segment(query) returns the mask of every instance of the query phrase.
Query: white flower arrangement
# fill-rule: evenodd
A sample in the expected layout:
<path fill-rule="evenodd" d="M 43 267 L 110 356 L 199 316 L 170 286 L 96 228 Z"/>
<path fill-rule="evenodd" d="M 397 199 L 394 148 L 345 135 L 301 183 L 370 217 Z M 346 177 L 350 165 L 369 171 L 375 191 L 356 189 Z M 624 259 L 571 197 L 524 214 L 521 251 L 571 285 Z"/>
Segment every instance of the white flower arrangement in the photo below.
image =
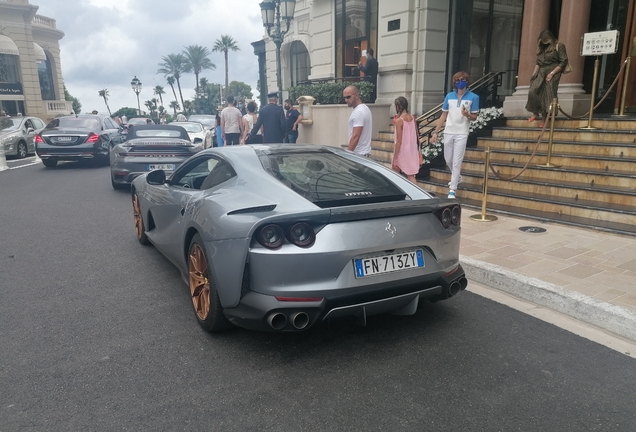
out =
<path fill-rule="evenodd" d="M 475 131 L 483 128 L 491 121 L 503 116 L 503 108 L 490 107 L 488 108 L 480 109 L 477 119 L 470 122 L 469 129 L 469 134 Z M 444 143 L 443 131 L 438 134 L 438 140 L 434 143 L 430 142 L 422 148 L 423 163 L 429 163 L 439 155 L 443 151 Z"/>

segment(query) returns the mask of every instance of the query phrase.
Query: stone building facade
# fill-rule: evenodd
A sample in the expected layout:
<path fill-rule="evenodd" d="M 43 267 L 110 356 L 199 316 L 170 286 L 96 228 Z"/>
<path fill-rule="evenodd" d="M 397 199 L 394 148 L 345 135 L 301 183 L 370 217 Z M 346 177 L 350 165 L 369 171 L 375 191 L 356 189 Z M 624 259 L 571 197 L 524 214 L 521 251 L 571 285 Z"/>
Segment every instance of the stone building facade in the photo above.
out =
<path fill-rule="evenodd" d="M 604 57 L 599 92 L 605 91 L 616 76 L 632 38 L 636 37 L 635 0 L 297 0 L 292 28 L 284 40 L 281 53 L 283 90 L 302 81 L 321 80 L 356 79 L 360 74 L 357 67 L 358 60 L 364 62 L 366 49 L 373 48 L 379 62 L 378 103 L 392 103 L 396 96 L 406 96 L 411 102 L 412 112 L 421 113 L 440 103 L 448 90 L 453 72 L 465 69 L 474 81 L 490 72 L 504 71 L 499 88 L 499 97 L 507 115 L 526 115 L 524 106 L 535 57 L 536 40 L 540 30 L 549 29 L 566 45 L 574 71 L 561 79 L 560 94 L 563 108 L 576 114 L 587 109 L 592 78 L 593 59 L 580 57 L 580 38 L 585 32 L 618 29 L 622 38 L 618 53 Z M 275 44 L 266 36 L 260 56 L 265 69 L 262 73 L 261 91 L 276 90 Z M 611 97 L 604 108 L 608 113 L 616 106 L 617 98 Z M 633 66 L 629 80 L 635 79 L 636 70 Z M 630 104 L 636 106 L 636 94 Z"/>
<path fill-rule="evenodd" d="M 61 114 L 70 114 L 73 103 L 65 101 L 64 84 L 61 68 L 59 40 L 64 36 L 63 32 L 57 29 L 55 20 L 36 14 L 38 6 L 30 4 L 28 0 L 0 0 L 0 108 L 10 115 L 26 114 L 39 117 L 47 121 Z"/>

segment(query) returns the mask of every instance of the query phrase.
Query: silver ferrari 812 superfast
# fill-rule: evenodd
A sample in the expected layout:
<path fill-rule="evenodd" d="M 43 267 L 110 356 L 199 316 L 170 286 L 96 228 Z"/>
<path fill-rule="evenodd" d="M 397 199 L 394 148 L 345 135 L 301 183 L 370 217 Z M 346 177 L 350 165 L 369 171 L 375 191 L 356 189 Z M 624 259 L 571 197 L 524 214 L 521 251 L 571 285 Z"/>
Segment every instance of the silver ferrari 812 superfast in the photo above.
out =
<path fill-rule="evenodd" d="M 434 301 L 450 298 L 465 288 L 467 281 L 459 260 L 461 210 L 457 201 L 433 196 L 391 170 L 371 160 L 337 148 L 309 145 L 279 144 L 237 146 L 207 149 L 188 159 L 167 178 L 164 171 L 156 170 L 135 178 L 131 187 L 136 234 L 141 244 L 152 244 L 176 265 L 189 288 L 196 318 L 206 331 L 218 331 L 233 325 L 251 329 L 275 331 L 300 331 L 327 320 L 349 317 L 364 325 L 368 316 L 386 312 L 404 315 L 415 314 L 419 301 L 426 299 Z"/>

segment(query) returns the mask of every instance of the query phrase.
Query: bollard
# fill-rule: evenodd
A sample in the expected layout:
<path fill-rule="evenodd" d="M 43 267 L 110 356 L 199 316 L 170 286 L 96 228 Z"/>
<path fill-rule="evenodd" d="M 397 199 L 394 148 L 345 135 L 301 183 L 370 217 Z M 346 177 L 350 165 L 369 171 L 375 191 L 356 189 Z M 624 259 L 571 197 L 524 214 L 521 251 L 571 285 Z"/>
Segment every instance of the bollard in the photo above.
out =
<path fill-rule="evenodd" d="M 590 97 L 590 107 L 589 112 L 588 123 L 586 127 L 581 127 L 578 129 L 585 130 L 594 130 L 599 129 L 591 126 L 595 102 L 595 95 L 596 97 L 598 78 L 600 61 L 597 55 L 594 64 L 594 70 L 592 86 Z"/>
<path fill-rule="evenodd" d="M 486 222 L 494 221 L 498 219 L 496 216 L 486 214 L 487 201 L 488 183 L 490 160 L 490 147 L 487 147 L 485 154 L 485 158 L 484 181 L 483 186 L 482 209 L 481 214 L 475 214 L 470 216 L 470 219 L 477 221 Z"/>
<path fill-rule="evenodd" d="M 4 146 L 3 144 L 0 144 L 0 171 L 8 170 L 9 168 L 6 161 L 6 158 Z"/>
<path fill-rule="evenodd" d="M 625 117 L 629 116 L 625 114 L 625 109 L 626 99 L 628 87 L 628 79 L 630 70 L 631 56 L 628 55 L 625 61 L 626 63 L 623 79 L 623 85 L 620 104 L 620 109 L 618 114 L 611 117 Z"/>
<path fill-rule="evenodd" d="M 551 163 L 551 161 L 553 142 L 554 128 L 556 113 L 558 109 L 558 99 L 554 98 L 550 106 L 550 110 L 549 114 L 550 118 L 550 128 L 548 145 L 547 154 L 547 160 L 546 164 L 540 164 L 536 166 L 544 167 L 560 167 Z"/>

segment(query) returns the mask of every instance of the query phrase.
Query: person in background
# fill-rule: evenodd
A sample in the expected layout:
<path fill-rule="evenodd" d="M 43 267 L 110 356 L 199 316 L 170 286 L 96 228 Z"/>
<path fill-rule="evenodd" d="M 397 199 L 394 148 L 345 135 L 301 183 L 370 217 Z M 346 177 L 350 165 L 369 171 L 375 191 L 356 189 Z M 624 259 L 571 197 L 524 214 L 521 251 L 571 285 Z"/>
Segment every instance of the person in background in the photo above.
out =
<path fill-rule="evenodd" d="M 6 117 L 7 115 L 6 111 L 2 110 L 0 110 L 0 117 Z"/>
<path fill-rule="evenodd" d="M 217 112 L 216 117 L 216 131 L 215 129 L 216 145 L 218 147 L 222 147 L 224 144 L 224 142 L 221 131 L 221 121 L 219 112 Z M 222 110 L 222 107 L 218 107 L 221 108 Z"/>
<path fill-rule="evenodd" d="M 240 110 L 235 107 L 235 98 L 231 95 L 226 98 L 228 105 L 221 113 L 221 130 L 225 145 L 236 145 L 240 144 L 240 140 L 242 133 L 242 116 Z"/>
<path fill-rule="evenodd" d="M 395 144 L 392 162 L 392 169 L 399 173 L 400 171 L 407 175 L 408 180 L 415 184 L 417 183 L 415 176 L 419 172 L 421 156 L 418 146 L 418 136 L 416 123 L 414 117 L 408 112 L 408 102 L 406 98 L 402 97 L 397 97 L 394 102 L 396 111 L 398 116 L 395 120 L 394 139 Z"/>
<path fill-rule="evenodd" d="M 262 127 L 258 130 L 256 135 L 250 137 L 249 134 L 252 130 L 254 125 L 258 121 L 258 117 L 256 113 L 257 106 L 254 101 L 250 101 L 247 105 L 247 114 L 244 115 L 242 119 L 244 124 L 243 127 L 243 131 L 242 144 L 258 144 L 263 143 L 262 131 Z"/>
<path fill-rule="evenodd" d="M 528 119 L 528 123 L 537 120 L 541 122 L 540 127 L 543 127 L 548 114 L 549 108 L 554 98 L 556 98 L 560 79 L 568 64 L 568 59 L 566 49 L 564 43 L 559 43 L 549 30 L 545 30 L 540 33 L 537 42 L 537 60 L 534 68 L 528 93 L 528 98 L 526 106 L 526 110 L 534 114 Z"/>
<path fill-rule="evenodd" d="M 298 110 L 294 108 L 293 103 L 291 99 L 284 100 L 284 108 L 286 111 L 286 132 L 285 143 L 296 143 L 298 136 L 298 126 L 303 119 L 302 115 L 300 114 Z"/>
<path fill-rule="evenodd" d="M 124 124 L 124 125 L 128 123 L 128 119 L 126 115 L 124 114 L 121 118 L 122 124 Z"/>
<path fill-rule="evenodd" d="M 365 81 L 370 81 L 373 85 L 373 90 L 371 95 L 371 99 L 370 103 L 375 103 L 377 96 L 377 87 L 378 63 L 374 56 L 374 51 L 372 48 L 368 48 L 366 54 L 367 60 L 365 66 L 360 62 L 358 65 L 359 70 L 365 74 Z"/>
<path fill-rule="evenodd" d="M 283 109 L 278 103 L 278 92 L 272 92 L 268 94 L 268 104 L 260 110 L 258 119 L 251 132 L 250 137 L 257 135 L 258 131 L 263 127 L 263 143 L 282 143 L 283 141 L 286 128 L 285 123 L 285 117 Z"/>
<path fill-rule="evenodd" d="M 243 116 L 247 114 L 246 107 L 244 101 L 239 101 L 237 107 Z"/>
<path fill-rule="evenodd" d="M 469 132 L 470 122 L 477 118 L 479 110 L 479 96 L 469 91 L 469 74 L 463 71 L 453 74 L 452 81 L 454 90 L 446 95 L 442 108 L 442 112 L 431 138 L 431 142 L 436 142 L 438 138 L 437 134 L 446 124 L 444 132 L 444 155 L 446 163 L 451 172 L 451 180 L 449 184 L 449 191 L 448 198 L 456 198 L 456 190 L 461 180 L 461 167 L 464 156 Z"/>
<path fill-rule="evenodd" d="M 182 113 L 179 113 L 176 118 L 176 121 L 179 122 L 183 122 L 187 121 L 187 120 L 186 116 Z"/>
<path fill-rule="evenodd" d="M 91 113 L 91 114 L 96 115 L 98 114 L 98 111 L 97 110 L 93 110 Z"/>
<path fill-rule="evenodd" d="M 146 124 L 149 125 L 153 125 L 155 124 L 153 120 L 149 118 L 146 119 Z"/>
<path fill-rule="evenodd" d="M 372 125 L 372 114 L 369 108 L 361 101 L 358 88 L 352 85 L 345 88 L 343 92 L 343 96 L 348 106 L 353 109 L 348 122 L 348 130 L 349 140 L 347 149 L 361 156 L 370 157 L 371 153 Z"/>

